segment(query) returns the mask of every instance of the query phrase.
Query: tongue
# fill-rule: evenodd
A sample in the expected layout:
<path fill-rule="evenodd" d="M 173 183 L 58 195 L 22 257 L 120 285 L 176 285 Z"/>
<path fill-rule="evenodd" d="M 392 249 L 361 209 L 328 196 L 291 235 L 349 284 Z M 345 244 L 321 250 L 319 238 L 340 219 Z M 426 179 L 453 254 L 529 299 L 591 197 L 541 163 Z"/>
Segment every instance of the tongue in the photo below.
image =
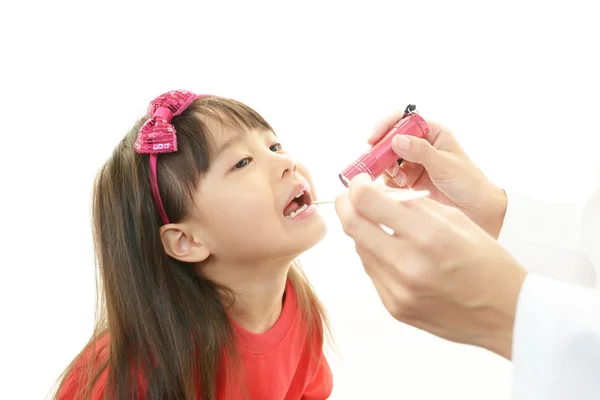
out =
<path fill-rule="evenodd" d="M 284 216 L 288 216 L 290 213 L 295 211 L 301 207 L 295 201 L 291 201 L 285 208 L 283 211 Z"/>

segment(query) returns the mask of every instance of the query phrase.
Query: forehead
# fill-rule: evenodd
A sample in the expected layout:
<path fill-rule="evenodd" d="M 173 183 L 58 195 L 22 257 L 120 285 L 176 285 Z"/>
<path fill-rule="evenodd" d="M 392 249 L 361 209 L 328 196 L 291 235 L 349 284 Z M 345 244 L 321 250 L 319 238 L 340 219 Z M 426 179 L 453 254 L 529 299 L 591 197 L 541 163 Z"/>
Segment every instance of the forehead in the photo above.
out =
<path fill-rule="evenodd" d="M 270 135 L 275 135 L 270 130 L 262 127 L 252 128 L 246 127 L 238 124 L 234 124 L 226 120 L 219 120 L 212 118 L 203 117 L 201 119 L 211 137 L 210 143 L 211 153 L 217 156 L 224 152 L 228 148 L 246 140 L 251 140 L 254 138 L 261 138 Z"/>

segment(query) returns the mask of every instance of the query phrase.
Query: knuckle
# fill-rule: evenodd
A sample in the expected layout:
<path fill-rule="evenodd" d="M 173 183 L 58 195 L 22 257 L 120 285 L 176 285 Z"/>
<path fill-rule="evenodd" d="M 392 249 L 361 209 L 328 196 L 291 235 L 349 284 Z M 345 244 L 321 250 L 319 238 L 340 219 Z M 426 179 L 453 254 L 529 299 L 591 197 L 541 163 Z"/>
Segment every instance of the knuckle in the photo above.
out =
<path fill-rule="evenodd" d="M 435 292 L 439 278 L 439 272 L 440 268 L 433 267 L 436 263 L 432 264 L 429 260 L 430 255 L 415 254 L 405 256 L 406 264 L 402 271 L 402 284 L 405 290 L 406 301 L 413 300 L 417 297 L 425 293 Z"/>
<path fill-rule="evenodd" d="M 417 300 L 415 296 L 409 293 L 405 292 L 396 295 L 393 302 L 386 307 L 388 311 L 395 319 L 403 321 L 409 321 L 415 319 L 418 313 Z"/>
<path fill-rule="evenodd" d="M 445 268 L 440 266 L 439 268 L 431 269 L 425 269 L 421 270 L 414 275 L 409 286 L 412 292 L 420 294 L 437 293 L 442 289 L 442 280 L 440 279 L 444 273 L 442 270 Z"/>
<path fill-rule="evenodd" d="M 417 293 L 426 291 L 430 287 L 430 283 L 432 280 L 432 278 L 426 269 L 419 267 L 408 270 L 405 284 L 408 289 L 413 293 Z"/>
<path fill-rule="evenodd" d="M 435 246 L 436 234 L 436 230 L 430 225 L 414 232 L 414 239 L 416 244 L 419 248 L 427 250 L 432 248 Z"/>

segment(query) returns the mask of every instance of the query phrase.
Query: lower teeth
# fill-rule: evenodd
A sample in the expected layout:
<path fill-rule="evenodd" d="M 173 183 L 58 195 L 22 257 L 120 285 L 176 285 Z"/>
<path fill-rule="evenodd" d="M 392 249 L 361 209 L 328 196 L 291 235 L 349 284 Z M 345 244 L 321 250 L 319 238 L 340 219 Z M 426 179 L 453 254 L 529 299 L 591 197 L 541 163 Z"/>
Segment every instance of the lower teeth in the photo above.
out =
<path fill-rule="evenodd" d="M 290 213 L 287 217 L 290 218 L 294 218 L 294 217 L 302 212 L 308 208 L 308 206 L 309 205 L 305 204 L 302 206 L 297 210 Z"/>

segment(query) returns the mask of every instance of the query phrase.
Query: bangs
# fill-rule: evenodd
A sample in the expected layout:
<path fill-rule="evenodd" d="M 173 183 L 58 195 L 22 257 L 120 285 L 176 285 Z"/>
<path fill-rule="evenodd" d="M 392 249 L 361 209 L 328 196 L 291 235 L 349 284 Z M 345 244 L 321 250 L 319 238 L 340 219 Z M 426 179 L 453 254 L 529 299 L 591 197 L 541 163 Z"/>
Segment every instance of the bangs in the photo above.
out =
<path fill-rule="evenodd" d="M 233 135 L 242 135 L 255 130 L 264 130 L 273 131 L 272 127 L 268 124 L 266 120 L 251 108 L 244 104 L 232 99 L 225 98 L 214 96 L 207 96 L 195 100 L 190 107 L 190 111 L 196 114 L 200 123 L 204 127 L 201 131 L 205 136 L 205 140 L 210 141 L 212 145 L 210 147 L 210 159 L 212 160 L 217 151 L 213 134 L 203 121 L 211 120 L 219 124 L 224 128 L 223 131 L 230 131 Z"/>

